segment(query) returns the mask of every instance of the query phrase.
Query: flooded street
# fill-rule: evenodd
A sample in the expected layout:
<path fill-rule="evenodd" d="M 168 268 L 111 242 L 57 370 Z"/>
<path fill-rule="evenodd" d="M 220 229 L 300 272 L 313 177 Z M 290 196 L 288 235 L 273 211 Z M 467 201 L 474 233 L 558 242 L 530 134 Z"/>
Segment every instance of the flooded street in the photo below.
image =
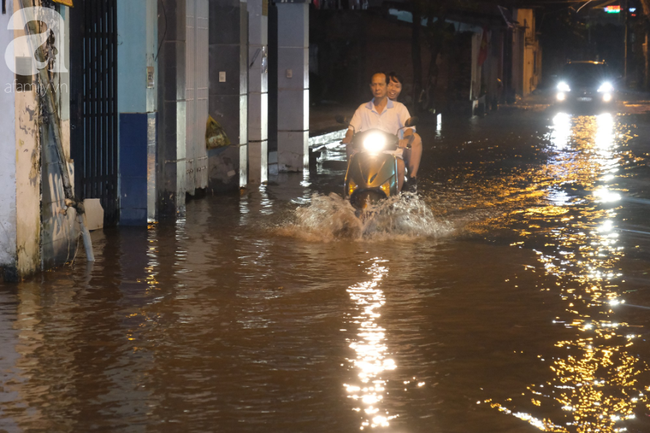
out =
<path fill-rule="evenodd" d="M 188 202 L 187 219 L 136 228 L 107 229 L 92 233 L 96 263 L 88 264 L 81 249 L 74 264 L 21 283 L 0 286 L 0 432 L 341 432 L 374 431 L 402 433 L 650 432 L 650 183 L 649 157 L 650 101 L 621 104 L 615 113 L 560 114 L 545 106 L 502 110 L 486 117 L 419 127 L 425 146 L 418 197 L 405 197 L 362 225 L 340 195 L 345 166 L 330 152 L 309 175 L 278 175 L 260 189 L 229 196 L 209 196 Z"/>

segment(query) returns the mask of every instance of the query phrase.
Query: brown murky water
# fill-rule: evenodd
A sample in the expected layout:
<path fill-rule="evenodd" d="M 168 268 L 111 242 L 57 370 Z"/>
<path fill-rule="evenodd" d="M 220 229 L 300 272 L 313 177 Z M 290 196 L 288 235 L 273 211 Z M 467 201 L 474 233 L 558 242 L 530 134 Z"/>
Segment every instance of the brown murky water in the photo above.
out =
<path fill-rule="evenodd" d="M 427 144 L 419 197 L 404 200 L 363 226 L 340 199 L 328 194 L 340 191 L 341 164 L 327 160 L 309 176 L 280 176 L 264 188 L 239 196 L 211 197 L 189 202 L 187 219 L 153 225 L 146 229 L 115 229 L 92 233 L 97 263 L 89 266 L 81 255 L 74 264 L 24 283 L 0 287 L 0 432 L 349 432 L 359 431 L 468 433 L 511 432 L 650 432 L 650 347 L 647 341 L 650 324 L 650 198 L 647 137 L 650 127 L 648 116 L 623 106 L 619 115 L 557 115 L 549 110 L 502 112 L 467 123 L 443 123 L 441 131 L 420 127 Z"/>

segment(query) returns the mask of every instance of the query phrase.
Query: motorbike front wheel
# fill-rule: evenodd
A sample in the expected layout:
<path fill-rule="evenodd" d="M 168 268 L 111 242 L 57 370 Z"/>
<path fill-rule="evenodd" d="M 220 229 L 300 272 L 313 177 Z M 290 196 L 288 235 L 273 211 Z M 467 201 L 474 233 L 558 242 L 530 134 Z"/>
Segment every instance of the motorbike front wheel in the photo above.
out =
<path fill-rule="evenodd" d="M 353 193 L 350 198 L 350 202 L 354 208 L 363 211 L 367 210 L 370 207 L 383 200 L 387 198 L 385 194 L 381 191 L 375 190 L 364 190 Z"/>

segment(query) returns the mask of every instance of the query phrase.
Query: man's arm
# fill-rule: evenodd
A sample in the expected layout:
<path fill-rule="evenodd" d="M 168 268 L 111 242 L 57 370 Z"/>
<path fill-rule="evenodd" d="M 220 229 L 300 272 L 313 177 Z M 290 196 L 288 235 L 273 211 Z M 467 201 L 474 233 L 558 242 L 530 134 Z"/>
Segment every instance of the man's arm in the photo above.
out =
<path fill-rule="evenodd" d="M 346 145 L 350 143 L 354 134 L 352 128 L 348 128 L 348 129 L 345 136 L 341 141 L 342 144 L 346 144 Z"/>
<path fill-rule="evenodd" d="M 414 134 L 415 130 L 413 127 L 409 127 L 402 130 L 402 138 L 399 143 L 399 147 L 408 147 L 412 142 L 414 138 Z M 401 125 L 405 125 L 407 120 L 411 117 L 407 107 L 402 104 L 399 111 L 399 117 Z"/>
<path fill-rule="evenodd" d="M 412 127 L 408 129 L 406 129 L 403 135 L 403 138 L 399 140 L 398 146 L 404 148 L 410 147 L 415 137 Z"/>
<path fill-rule="evenodd" d="M 361 124 L 361 116 L 360 112 L 361 106 L 355 112 L 349 124 L 349 126 L 345 136 L 340 143 L 345 144 L 350 144 L 351 141 L 355 132 L 360 130 Z"/>

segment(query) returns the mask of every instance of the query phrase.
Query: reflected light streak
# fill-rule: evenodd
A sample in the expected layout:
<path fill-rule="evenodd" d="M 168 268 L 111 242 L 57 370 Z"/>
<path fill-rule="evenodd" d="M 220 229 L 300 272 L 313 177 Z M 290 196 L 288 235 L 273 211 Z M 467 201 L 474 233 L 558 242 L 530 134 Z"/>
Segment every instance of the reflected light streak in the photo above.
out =
<path fill-rule="evenodd" d="M 613 229 L 614 225 L 613 221 L 609 220 L 605 220 L 596 230 L 600 233 L 604 233 L 611 232 Z"/>
<path fill-rule="evenodd" d="M 597 148 L 602 149 L 606 149 L 610 148 L 614 146 L 615 140 L 614 128 L 615 124 L 613 116 L 609 113 L 605 113 L 597 116 L 596 119 L 597 127 L 595 137 L 595 144 Z"/>
<path fill-rule="evenodd" d="M 388 427 L 391 420 L 398 415 L 390 415 L 386 410 L 381 410 L 378 406 L 383 401 L 387 380 L 381 375 L 386 371 L 395 370 L 396 366 L 393 360 L 386 357 L 385 329 L 376 322 L 381 317 L 380 310 L 385 302 L 385 295 L 379 284 L 389 270 L 380 264 L 387 261 L 376 258 L 369 270 L 372 279 L 350 287 L 346 290 L 359 309 L 359 313 L 350 318 L 351 323 L 358 324 L 357 338 L 350 341 L 350 347 L 356 352 L 356 358 L 347 360 L 358 370 L 359 383 L 353 384 L 344 384 L 349 398 L 361 405 L 352 409 L 366 415 L 361 424 L 360 429 L 380 427 Z"/>
<path fill-rule="evenodd" d="M 621 195 L 601 183 L 613 179 L 620 168 L 624 154 L 619 149 L 615 118 L 611 114 L 571 117 L 562 113 L 553 118 L 552 144 L 555 149 L 563 149 L 573 139 L 572 152 L 559 152 L 550 159 L 545 171 L 533 174 L 546 182 L 546 201 L 521 213 L 523 220 L 519 233 L 524 241 L 512 245 L 532 244 L 545 272 L 557 279 L 557 285 L 542 289 L 546 291 L 556 291 L 565 305 L 553 322 L 555 326 L 572 329 L 577 333 L 571 339 L 559 341 L 548 351 L 556 356 L 546 353 L 538 356 L 541 362 L 548 362 L 552 374 L 545 382 L 529 384 L 521 395 L 512 396 L 503 404 L 490 399 L 483 400 L 500 411 L 520 419 L 543 431 L 569 433 L 627 431 L 624 422 L 634 418 L 635 411 L 647 411 L 650 407 L 646 392 L 650 387 L 641 382 L 650 369 L 632 346 L 641 340 L 630 330 L 633 326 L 616 317 L 618 306 L 624 302 L 619 282 L 622 278 L 619 262 L 625 255 L 623 247 L 618 244 L 617 221 L 617 208 L 601 204 L 621 201 Z M 581 189 L 593 192 L 586 196 L 573 193 Z M 550 182 L 541 176 L 549 172 L 553 178 Z"/>
<path fill-rule="evenodd" d="M 597 202 L 608 203 L 615 202 L 621 200 L 621 195 L 617 193 L 610 191 L 606 186 L 602 186 L 594 191 L 594 196 L 598 199 Z"/>
<path fill-rule="evenodd" d="M 557 113 L 553 118 L 553 131 L 551 135 L 551 140 L 553 145 L 558 149 L 563 149 L 568 146 L 569 140 L 572 134 L 571 125 L 571 115 L 564 113 Z"/>

